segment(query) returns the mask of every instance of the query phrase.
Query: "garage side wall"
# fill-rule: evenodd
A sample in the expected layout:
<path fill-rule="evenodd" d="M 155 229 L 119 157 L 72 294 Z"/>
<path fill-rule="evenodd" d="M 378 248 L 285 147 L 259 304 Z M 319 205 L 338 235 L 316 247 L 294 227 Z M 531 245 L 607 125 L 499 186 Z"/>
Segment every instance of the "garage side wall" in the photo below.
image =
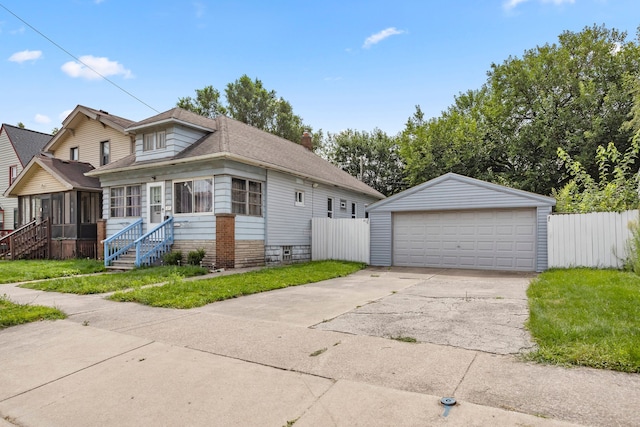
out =
<path fill-rule="evenodd" d="M 370 221 L 370 264 L 376 266 L 392 266 L 392 216 L 391 212 L 371 212 L 369 217 Z"/>
<path fill-rule="evenodd" d="M 552 213 L 552 206 L 537 207 L 537 249 L 536 272 L 542 272 L 548 268 L 548 243 L 547 232 L 548 222 L 547 217 Z"/>

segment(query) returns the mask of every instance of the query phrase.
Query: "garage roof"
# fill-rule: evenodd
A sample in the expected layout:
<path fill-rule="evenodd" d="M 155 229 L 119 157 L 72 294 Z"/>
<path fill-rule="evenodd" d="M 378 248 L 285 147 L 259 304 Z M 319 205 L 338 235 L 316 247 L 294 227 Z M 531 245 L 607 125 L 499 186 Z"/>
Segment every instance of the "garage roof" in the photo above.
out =
<path fill-rule="evenodd" d="M 553 206 L 557 203 L 554 198 L 511 188 L 453 173 L 448 173 L 370 205 L 367 209 L 368 212 L 381 211 L 412 211 L 499 208 Z"/>

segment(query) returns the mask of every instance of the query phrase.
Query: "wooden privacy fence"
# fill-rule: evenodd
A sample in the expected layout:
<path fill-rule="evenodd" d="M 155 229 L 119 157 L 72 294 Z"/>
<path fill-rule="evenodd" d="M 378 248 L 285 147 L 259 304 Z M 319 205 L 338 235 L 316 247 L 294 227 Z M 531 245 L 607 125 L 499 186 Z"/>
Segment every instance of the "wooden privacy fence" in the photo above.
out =
<path fill-rule="evenodd" d="M 603 212 L 583 214 L 557 214 L 548 216 L 548 268 L 581 266 L 588 267 L 610 267 L 621 268 L 626 257 L 626 243 L 630 236 L 629 222 L 638 220 L 639 210 L 632 210 L 620 213 L 610 212 Z"/>
<path fill-rule="evenodd" d="M 321 260 L 330 259 L 370 263 L 370 228 L 368 219 L 343 219 L 321 218 L 312 218 L 311 252 L 312 260 Z"/>

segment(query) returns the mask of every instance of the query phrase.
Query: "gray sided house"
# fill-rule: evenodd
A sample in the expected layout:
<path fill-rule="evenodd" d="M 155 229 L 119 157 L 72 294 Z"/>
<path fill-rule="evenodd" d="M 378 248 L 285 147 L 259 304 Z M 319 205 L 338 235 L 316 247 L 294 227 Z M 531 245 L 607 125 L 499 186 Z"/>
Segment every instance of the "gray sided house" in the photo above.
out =
<path fill-rule="evenodd" d="M 173 250 L 189 251 L 202 248 L 206 251 L 205 263 L 222 267 L 240 267 L 310 260 L 311 217 L 364 218 L 366 206 L 385 197 L 380 193 L 319 157 L 303 145 L 296 144 L 225 116 L 209 119 L 179 108 L 175 108 L 129 126 L 125 131 L 135 135 L 135 153 L 86 174 L 99 178 L 103 189 L 103 216 L 106 220 L 106 237 L 117 235 L 124 228 L 142 219 L 142 232 L 146 233 L 165 221 L 172 222 Z M 310 148 L 310 137 L 306 137 Z"/>
<path fill-rule="evenodd" d="M 521 271 L 544 271 L 547 267 L 547 218 L 556 202 L 552 198 L 506 187 L 451 173 L 441 176 L 374 204 L 367 209 L 371 224 L 371 265 L 394 266 L 456 268 Z"/>

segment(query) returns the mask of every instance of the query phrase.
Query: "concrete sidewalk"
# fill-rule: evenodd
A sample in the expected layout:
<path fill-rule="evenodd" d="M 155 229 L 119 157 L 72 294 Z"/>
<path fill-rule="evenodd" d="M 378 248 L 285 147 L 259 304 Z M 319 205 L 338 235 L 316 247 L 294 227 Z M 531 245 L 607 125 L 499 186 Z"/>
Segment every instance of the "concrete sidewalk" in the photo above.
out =
<path fill-rule="evenodd" d="M 519 362 L 517 358 L 428 343 L 410 344 L 377 337 L 361 336 L 308 328 L 366 303 L 445 275 L 438 272 L 405 273 L 392 271 L 379 273 L 374 281 L 370 271 L 363 271 L 349 277 L 240 298 L 189 310 L 158 309 L 134 304 L 109 302 L 98 296 L 81 296 L 40 292 L 0 284 L 0 294 L 6 293 L 13 301 L 55 305 L 70 315 L 69 320 L 21 325 L 0 332 L 0 418 L 10 425 L 30 426 L 59 425 L 285 425 L 294 421 L 296 426 L 319 425 L 480 425 L 640 425 L 640 418 L 634 408 L 640 400 L 640 376 L 581 368 L 570 369 Z M 438 401 L 445 396 L 453 396 L 460 402 L 443 418 L 444 408 Z"/>

